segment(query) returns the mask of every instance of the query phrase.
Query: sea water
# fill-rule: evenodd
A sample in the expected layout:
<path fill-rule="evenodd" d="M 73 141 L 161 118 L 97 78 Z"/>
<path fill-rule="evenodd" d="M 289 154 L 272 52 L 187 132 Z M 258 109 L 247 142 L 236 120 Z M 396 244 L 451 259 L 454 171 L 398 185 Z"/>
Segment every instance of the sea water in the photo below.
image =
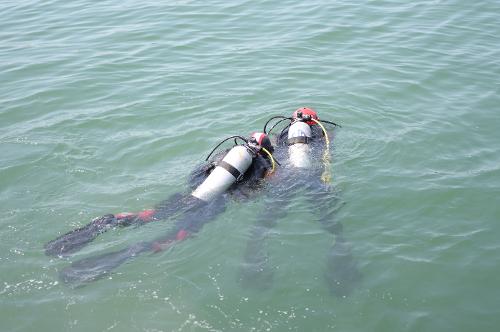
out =
<path fill-rule="evenodd" d="M 500 2 L 492 0 L 340 1 L 315 0 L 307 1 L 188 1 L 5 1 L 0 2 L 0 331 L 497 331 L 500 320 L 500 38 Z M 328 286 L 328 254 L 336 239 L 316 222 L 316 212 L 333 206 L 314 207 L 298 193 L 267 234 L 263 244 L 269 256 L 266 284 L 249 287 L 240 282 L 246 247 L 259 214 L 269 200 L 263 194 L 251 200 L 232 200 L 225 211 L 193 237 L 161 253 L 143 255 L 84 287 L 72 288 L 59 281 L 58 273 L 73 261 L 120 249 L 166 232 L 174 220 L 106 232 L 75 255 L 63 258 L 45 257 L 43 244 L 103 214 L 143 210 L 186 188 L 189 172 L 204 159 L 215 144 L 229 135 L 246 135 L 261 129 L 271 115 L 288 115 L 300 106 L 313 107 L 323 119 L 341 123 L 342 129 L 335 129 L 331 158 L 332 188 L 341 203 L 333 217 L 341 226 L 359 276 L 348 295 L 336 296 Z"/>

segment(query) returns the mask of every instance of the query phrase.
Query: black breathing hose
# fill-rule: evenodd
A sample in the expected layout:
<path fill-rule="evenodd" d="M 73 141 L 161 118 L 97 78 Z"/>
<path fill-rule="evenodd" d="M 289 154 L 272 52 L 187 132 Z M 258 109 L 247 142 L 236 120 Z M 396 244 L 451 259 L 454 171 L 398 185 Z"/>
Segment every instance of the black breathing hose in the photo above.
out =
<path fill-rule="evenodd" d="M 206 158 L 205 161 L 209 161 L 208 160 L 211 156 L 217 149 L 217 148 L 225 142 L 229 140 L 234 138 L 235 140 L 235 145 L 237 145 L 236 140 L 238 138 L 242 140 L 246 143 L 248 143 L 248 139 L 245 138 L 239 135 L 233 135 L 235 136 L 231 136 L 223 140 L 218 144 L 214 147 L 214 148 L 209 154 Z"/>
<path fill-rule="evenodd" d="M 271 129 L 269 132 L 279 123 L 285 120 L 286 119 L 290 120 L 292 119 L 284 116 L 278 115 L 280 116 L 274 116 L 272 117 L 265 123 L 263 132 L 266 134 L 268 134 L 268 132 L 266 130 L 267 126 L 272 120 L 277 119 L 282 119 L 276 123 Z"/>

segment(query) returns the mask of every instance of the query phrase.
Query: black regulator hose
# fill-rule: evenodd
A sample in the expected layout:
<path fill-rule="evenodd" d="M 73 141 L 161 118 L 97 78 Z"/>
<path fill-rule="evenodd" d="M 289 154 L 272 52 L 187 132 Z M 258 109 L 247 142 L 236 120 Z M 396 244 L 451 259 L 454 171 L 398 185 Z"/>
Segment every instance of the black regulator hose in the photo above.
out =
<path fill-rule="evenodd" d="M 273 126 L 269 131 L 269 134 L 275 126 L 285 120 L 292 120 L 292 118 L 287 117 L 279 115 L 280 116 L 274 116 L 272 117 L 265 123 L 263 132 L 266 134 L 268 134 L 267 129 L 266 131 L 267 126 L 272 120 L 277 119 L 282 119 L 279 121 L 275 124 Z"/>
<path fill-rule="evenodd" d="M 283 135 L 285 135 L 288 130 L 290 127 L 292 123 L 291 121 L 288 125 L 283 128 L 278 138 L 280 140 L 282 139 Z"/>
<path fill-rule="evenodd" d="M 293 119 L 291 118 L 286 118 L 282 119 L 274 124 L 269 131 L 269 135 L 275 127 L 281 123 L 286 120 L 290 121 L 290 123 L 291 123 Z"/>
<path fill-rule="evenodd" d="M 246 143 L 248 143 L 248 139 L 245 138 L 239 135 L 235 135 L 224 139 L 218 144 L 215 147 L 209 154 L 206 158 L 205 161 L 208 161 L 211 156 L 217 149 L 217 148 L 225 142 L 229 140 L 234 138 L 235 140 L 235 145 L 237 145 L 236 140 L 236 139 L 240 139 L 244 141 Z"/>
<path fill-rule="evenodd" d="M 342 128 L 342 126 L 333 122 L 325 120 L 319 120 L 320 122 L 330 124 L 336 126 L 340 128 Z"/>

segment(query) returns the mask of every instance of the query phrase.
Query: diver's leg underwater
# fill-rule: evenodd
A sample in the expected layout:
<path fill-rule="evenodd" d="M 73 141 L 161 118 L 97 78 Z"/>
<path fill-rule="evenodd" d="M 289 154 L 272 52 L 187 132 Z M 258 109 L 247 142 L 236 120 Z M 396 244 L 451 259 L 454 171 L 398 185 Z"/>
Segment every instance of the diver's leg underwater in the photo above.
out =
<path fill-rule="evenodd" d="M 253 181 L 257 181 L 265 175 L 270 167 L 274 170 L 274 162 L 271 152 L 272 146 L 264 147 L 269 140 L 260 133 L 256 133 L 248 140 L 239 136 L 245 144 L 235 144 L 214 167 L 206 179 L 189 195 L 179 201 L 174 194 L 172 199 L 162 204 L 158 208 L 139 215 L 148 217 L 138 219 L 138 215 L 124 214 L 118 217 L 110 215 L 103 219 L 103 223 L 93 222 L 75 231 L 69 233 L 49 243 L 45 248 L 50 252 L 74 252 L 88 243 L 99 234 L 117 224 L 116 220 L 123 221 L 122 226 L 126 226 L 130 224 L 141 224 L 154 219 L 167 218 L 171 213 L 174 206 L 177 211 L 180 207 L 179 219 L 169 233 L 152 241 L 146 241 L 138 243 L 121 250 L 84 259 L 75 262 L 70 266 L 61 271 L 60 276 L 63 281 L 75 285 L 82 285 L 89 281 L 99 279 L 125 262 L 145 252 L 155 252 L 166 248 L 187 238 L 192 234 L 196 233 L 208 222 L 224 211 L 227 197 L 223 194 L 233 186 L 251 185 Z M 261 152 L 265 153 L 263 158 Z"/>

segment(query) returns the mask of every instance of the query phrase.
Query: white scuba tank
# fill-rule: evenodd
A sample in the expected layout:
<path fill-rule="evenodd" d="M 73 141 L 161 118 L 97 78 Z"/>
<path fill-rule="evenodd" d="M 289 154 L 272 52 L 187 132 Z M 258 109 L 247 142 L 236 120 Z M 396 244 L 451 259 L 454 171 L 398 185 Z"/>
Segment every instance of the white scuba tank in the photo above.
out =
<path fill-rule="evenodd" d="M 293 167 L 302 168 L 307 168 L 311 167 L 310 151 L 309 140 L 311 139 L 312 135 L 310 126 L 304 122 L 298 121 L 291 125 L 288 131 L 289 153 L 289 161 Z"/>
<path fill-rule="evenodd" d="M 253 157 L 252 153 L 244 146 L 239 145 L 232 148 L 210 174 L 204 182 L 196 188 L 192 194 L 192 196 L 196 197 L 204 201 L 210 201 L 225 191 L 245 173 L 252 163 Z"/>

